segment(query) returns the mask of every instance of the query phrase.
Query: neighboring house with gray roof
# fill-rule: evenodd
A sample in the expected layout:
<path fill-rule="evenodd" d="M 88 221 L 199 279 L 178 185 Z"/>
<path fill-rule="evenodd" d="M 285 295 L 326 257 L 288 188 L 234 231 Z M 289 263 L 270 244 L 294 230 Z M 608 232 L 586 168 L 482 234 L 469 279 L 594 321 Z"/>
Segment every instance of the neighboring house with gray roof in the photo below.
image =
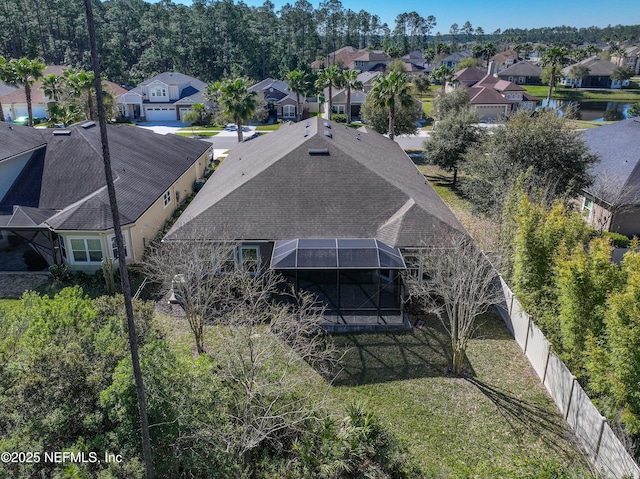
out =
<path fill-rule="evenodd" d="M 471 57 L 471 51 L 463 51 L 461 52 L 455 52 L 449 55 L 443 57 L 436 61 L 438 66 L 446 65 L 446 66 L 455 68 L 461 60 Z"/>
<path fill-rule="evenodd" d="M 116 96 L 116 105 L 121 115 L 132 120 L 149 121 L 177 121 L 182 122 L 185 114 L 193 109 L 194 104 L 207 104 L 204 94 L 207 83 L 179 72 L 164 72 L 141 83 L 133 89 Z"/>
<path fill-rule="evenodd" d="M 296 120 L 298 109 L 301 108 L 304 116 L 304 112 L 309 110 L 305 108 L 306 100 L 306 96 L 300 93 L 300 105 L 298 105 L 296 93 L 289 90 L 286 82 L 269 78 L 258 83 L 251 86 L 248 91 L 255 91 L 261 95 L 264 99 L 266 108 L 269 116 L 273 117 L 277 120 Z"/>
<path fill-rule="evenodd" d="M 63 129 L 34 129 L 0 122 L 0 231 L 4 240 L 9 236 L 18 236 L 41 254 L 49 264 L 66 263 L 71 269 L 93 271 L 100 268 L 102 259 L 115 256 L 113 226 L 105 179 L 99 128 L 94 122 L 86 122 Z M 210 143 L 169 135 L 159 135 L 141 128 L 109 126 L 108 131 L 112 166 L 128 261 L 139 262 L 146 244 L 154 238 L 182 201 L 193 192 L 194 182 L 201 180 L 210 157 Z"/>
<path fill-rule="evenodd" d="M 640 118 L 632 118 L 582 132 L 586 144 L 592 153 L 598 155 L 600 159 L 592 168 L 591 172 L 595 182 L 578 199 L 578 203 L 587 221 L 597 229 L 611 231 L 630 236 L 640 236 Z"/>
<path fill-rule="evenodd" d="M 398 144 L 367 128 L 357 130 L 316 117 L 302 122 L 283 125 L 278 131 L 238 145 L 223 162 L 167 234 L 164 241 L 193 241 L 206 238 L 241 242 L 237 252 L 238 264 L 243 264 L 245 258 L 254 258 L 253 267 L 262 270 L 269 268 L 276 270 L 297 286 L 315 292 L 339 324 L 359 315 L 367 316 L 373 324 L 388 325 L 389 317 L 400 318 L 398 325 L 403 326 L 400 271 L 406 267 L 419 272 L 412 250 L 430 246 L 440 247 L 454 234 L 466 234 L 463 227 Z"/>
<path fill-rule="evenodd" d="M 611 76 L 613 72 L 617 67 L 614 63 L 600 59 L 597 55 L 583 60 L 573 65 L 565 67 L 561 71 L 560 85 L 578 88 L 603 88 L 618 89 L 629 85 L 629 80 L 622 82 L 618 80 L 613 80 Z M 589 72 L 587 76 L 579 79 L 569 77 L 572 68 L 577 65 L 588 67 Z"/>
<path fill-rule="evenodd" d="M 505 80 L 520 85 L 541 85 L 542 68 L 532 63 L 525 61 L 515 63 L 515 64 L 497 73 L 497 77 L 502 80 Z"/>

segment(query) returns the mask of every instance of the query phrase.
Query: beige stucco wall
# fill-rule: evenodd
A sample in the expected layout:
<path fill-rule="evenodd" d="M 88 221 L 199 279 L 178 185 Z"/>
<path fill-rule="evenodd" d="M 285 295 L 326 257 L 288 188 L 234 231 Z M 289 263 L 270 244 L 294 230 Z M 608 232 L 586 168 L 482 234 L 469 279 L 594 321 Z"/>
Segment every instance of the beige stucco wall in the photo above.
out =
<path fill-rule="evenodd" d="M 142 260 L 145 247 L 150 241 L 154 239 L 167 220 L 169 220 L 182 201 L 193 192 L 193 185 L 195 181 L 202 180 L 210 155 L 209 149 L 199 157 L 192 165 L 171 187 L 171 201 L 165 208 L 164 201 L 164 194 L 159 197 L 152 205 L 138 220 L 135 224 L 123 226 L 123 231 L 127 244 L 127 262 L 138 262 Z M 100 239 L 103 255 L 111 255 L 111 247 L 109 239 L 114 233 L 112 229 L 105 231 L 79 231 L 59 232 L 67 253 L 66 262 L 71 269 L 92 272 L 100 269 L 101 265 L 97 263 L 76 263 L 73 259 L 71 244 L 71 239 L 75 238 L 92 239 Z"/>
<path fill-rule="evenodd" d="M 132 261 L 137 262 L 141 260 L 146 245 L 149 241 L 153 240 L 164 224 L 173 214 L 181 202 L 185 200 L 193 191 L 193 183 L 202 179 L 206 167 L 209 159 L 210 153 L 208 149 L 170 188 L 172 201 L 165 208 L 162 194 L 153 204 L 138 220 L 131 228 L 131 236 L 133 255 Z"/>

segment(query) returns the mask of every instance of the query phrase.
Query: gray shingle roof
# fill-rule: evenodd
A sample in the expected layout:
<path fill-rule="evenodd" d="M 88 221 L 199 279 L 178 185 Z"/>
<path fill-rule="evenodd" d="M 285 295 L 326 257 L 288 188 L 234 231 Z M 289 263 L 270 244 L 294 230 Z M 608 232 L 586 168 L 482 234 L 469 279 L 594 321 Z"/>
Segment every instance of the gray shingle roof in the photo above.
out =
<path fill-rule="evenodd" d="M 168 85 L 176 85 L 180 86 L 180 97 L 176 100 L 163 103 L 182 103 L 186 104 L 197 103 L 204 103 L 206 100 L 204 94 L 206 83 L 193 77 L 177 72 L 165 72 L 144 81 L 130 91 L 140 94 L 142 93 L 142 87 L 146 86 L 155 81 L 159 81 Z M 145 100 L 145 103 L 154 104 L 148 100 Z"/>
<path fill-rule="evenodd" d="M 296 238 L 376 238 L 393 247 L 407 247 L 438 243 L 451 231 L 465 232 L 463 227 L 403 151 L 398 144 L 368 129 L 357 130 L 331 122 L 331 137 L 325 136 L 326 126 L 320 117 L 308 121 L 285 125 L 278 131 L 237 146 L 208 181 L 166 236 L 167 240 L 209 238 L 270 240 Z M 311 155 L 310 150 L 325 151 L 329 154 Z"/>
<path fill-rule="evenodd" d="M 633 118 L 587 130 L 583 132 L 584 139 L 591 152 L 598 155 L 601 159 L 593 167 L 591 172 L 595 179 L 594 184 L 590 191 L 610 190 L 612 187 L 618 189 L 617 193 L 622 192 L 622 197 L 618 200 L 623 204 L 640 204 L 640 119 Z"/>
<path fill-rule="evenodd" d="M 568 66 L 562 69 L 560 73 L 564 76 L 568 76 L 574 65 L 581 65 L 585 66 L 589 68 L 589 72 L 588 76 L 610 76 L 617 67 L 616 65 L 608 61 L 603 60 L 596 56 L 594 56 L 583 60 L 573 65 Z"/>
<path fill-rule="evenodd" d="M 4 122 L 0 122 L 0 162 L 6 159 L 31 150 L 43 146 L 46 142 L 41 130 L 27 127 L 23 127 Z"/>
<path fill-rule="evenodd" d="M 529 62 L 523 61 L 514 64 L 498 73 L 498 77 L 519 76 L 540 77 L 542 73 L 542 68 Z"/>
<path fill-rule="evenodd" d="M 13 205 L 28 206 L 45 210 L 56 210 L 60 212 L 46 221 L 52 228 L 60 230 L 103 230 L 112 228 L 111 214 L 106 189 L 99 128 L 95 126 L 84 129 L 80 124 L 69 127 L 70 135 L 59 135 L 59 130 L 41 130 L 47 144 L 44 161 L 37 164 L 41 171 L 33 171 L 18 178 L 7 195 L 14 191 L 12 198 Z M 170 135 L 159 135 L 144 129 L 125 126 L 108 126 L 108 133 L 112 167 L 122 224 L 134 222 L 181 176 L 185 173 L 202 154 L 208 150 L 210 144 L 201 141 Z M 29 199 L 20 192 L 40 191 L 35 203 L 25 204 Z M 13 127 L 24 129 L 29 127 Z"/>

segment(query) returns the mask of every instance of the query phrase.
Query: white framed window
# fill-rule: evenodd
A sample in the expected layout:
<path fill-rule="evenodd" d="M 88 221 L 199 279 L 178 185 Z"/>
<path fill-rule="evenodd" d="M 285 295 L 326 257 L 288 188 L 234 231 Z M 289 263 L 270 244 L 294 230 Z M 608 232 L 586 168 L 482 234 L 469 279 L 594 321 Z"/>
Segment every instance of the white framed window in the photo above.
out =
<path fill-rule="evenodd" d="M 586 220 L 590 221 L 592 216 L 593 210 L 593 200 L 589 198 L 585 197 L 583 202 L 582 209 L 582 213 Z"/>
<path fill-rule="evenodd" d="M 108 239 L 108 243 L 110 247 L 111 257 L 114 260 L 119 258 L 118 250 L 116 242 L 116 235 L 111 235 Z M 129 249 L 127 237 L 126 233 L 123 232 L 122 236 L 123 238 L 124 245 L 125 259 L 130 257 L 129 253 Z"/>
<path fill-rule="evenodd" d="M 158 87 L 152 87 L 151 90 L 151 96 L 154 97 L 165 97 L 166 95 L 166 89 L 163 87 Z"/>
<path fill-rule="evenodd" d="M 283 108 L 283 116 L 286 117 L 295 117 L 296 115 L 296 109 L 294 105 L 284 105 Z"/>
<path fill-rule="evenodd" d="M 75 263 L 100 263 L 103 258 L 103 253 L 101 241 L 99 238 L 70 238 L 70 244 L 72 252 L 72 258 Z"/>
<path fill-rule="evenodd" d="M 260 250 L 259 246 L 255 246 L 240 246 L 238 249 L 238 257 L 239 269 L 250 272 L 253 275 L 258 273 L 260 269 Z"/>
<path fill-rule="evenodd" d="M 171 190 L 169 188 L 163 195 L 163 203 L 166 208 L 171 202 L 172 200 Z"/>
<path fill-rule="evenodd" d="M 333 108 L 333 112 L 337 114 L 345 114 L 345 105 L 334 105 Z"/>
<path fill-rule="evenodd" d="M 525 77 L 521 76 L 518 79 L 518 83 L 521 84 L 525 83 Z"/>

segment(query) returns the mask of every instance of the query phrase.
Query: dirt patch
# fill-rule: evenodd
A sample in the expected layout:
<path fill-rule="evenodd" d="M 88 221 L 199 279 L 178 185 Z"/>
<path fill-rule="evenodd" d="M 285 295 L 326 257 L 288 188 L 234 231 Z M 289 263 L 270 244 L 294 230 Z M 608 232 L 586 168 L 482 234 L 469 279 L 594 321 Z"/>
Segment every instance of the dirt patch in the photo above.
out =
<path fill-rule="evenodd" d="M 34 290 L 48 281 L 48 274 L 0 274 L 0 298 L 20 298 L 25 291 Z"/>

